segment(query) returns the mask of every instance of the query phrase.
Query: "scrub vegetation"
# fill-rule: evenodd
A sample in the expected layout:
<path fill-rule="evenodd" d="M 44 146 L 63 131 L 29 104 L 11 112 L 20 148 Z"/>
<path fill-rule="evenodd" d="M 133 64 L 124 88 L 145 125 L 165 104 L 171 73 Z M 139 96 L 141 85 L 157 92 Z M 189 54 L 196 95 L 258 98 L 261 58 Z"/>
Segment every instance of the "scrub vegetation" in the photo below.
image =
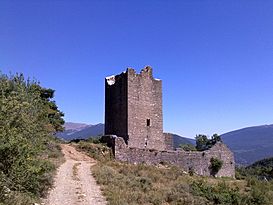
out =
<path fill-rule="evenodd" d="M 53 136 L 54 133 L 62 130 L 63 120 L 63 113 L 59 111 L 56 103 L 52 100 L 54 95 L 54 90 L 41 87 L 38 82 L 25 79 L 22 74 L 11 76 L 0 74 L 0 205 L 18 205 L 31 204 L 38 201 L 40 197 L 44 196 L 52 183 L 52 177 L 56 166 L 60 163 L 62 158 L 61 149 Z"/>
<path fill-rule="evenodd" d="M 252 176 L 248 175 L 240 179 L 223 178 L 203 177 L 194 175 L 192 176 L 173 166 L 167 165 L 151 166 L 143 164 L 136 165 L 114 161 L 108 154 L 111 150 L 96 140 L 96 144 L 87 141 L 81 142 L 76 146 L 91 156 L 95 157 L 99 161 L 96 165 L 92 167 L 92 172 L 98 183 L 101 185 L 103 193 L 106 197 L 110 205 L 130 205 L 144 204 L 187 205 L 208 205 L 219 204 L 228 205 L 232 204 L 245 205 L 268 205 L 273 204 L 273 181 L 264 181 Z M 222 163 L 213 158 L 212 162 L 214 169 L 218 169 Z M 100 151 L 104 149 L 109 149 L 106 151 Z"/>

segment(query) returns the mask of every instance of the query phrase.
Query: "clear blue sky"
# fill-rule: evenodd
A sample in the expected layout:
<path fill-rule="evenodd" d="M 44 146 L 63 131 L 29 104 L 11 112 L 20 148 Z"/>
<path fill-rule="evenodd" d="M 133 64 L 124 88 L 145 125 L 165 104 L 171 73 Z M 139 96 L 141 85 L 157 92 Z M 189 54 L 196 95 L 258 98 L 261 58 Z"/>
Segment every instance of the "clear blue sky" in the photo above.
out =
<path fill-rule="evenodd" d="M 248 126 L 267 124 L 273 124 L 273 0 L 244 0 L 223 0 L 139 1 L 69 0 L 26 0 L 22 1 L 0 0 L 0 70 L 5 73 L 23 72 L 26 76 L 33 77 L 39 80 L 43 86 L 52 88 L 56 90 L 56 100 L 61 110 L 65 112 L 65 120 L 74 122 L 99 123 L 104 121 L 104 77 L 122 72 L 128 67 L 133 67 L 139 71 L 146 65 L 151 65 L 154 69 L 154 76 L 163 80 L 164 130 L 193 138 L 198 133 L 210 134 L 221 133 Z"/>

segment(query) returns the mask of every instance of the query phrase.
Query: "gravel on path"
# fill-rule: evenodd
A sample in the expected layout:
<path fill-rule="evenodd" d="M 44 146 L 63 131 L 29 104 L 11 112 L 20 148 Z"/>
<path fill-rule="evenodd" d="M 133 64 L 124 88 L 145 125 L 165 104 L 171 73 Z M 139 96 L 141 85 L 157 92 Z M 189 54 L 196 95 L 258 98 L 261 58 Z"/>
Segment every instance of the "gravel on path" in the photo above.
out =
<path fill-rule="evenodd" d="M 44 200 L 44 204 L 49 205 L 106 205 L 106 201 L 101 192 L 100 189 L 91 173 L 90 167 L 96 163 L 96 161 L 88 156 L 78 151 L 73 147 L 66 144 L 61 145 L 65 158 L 65 163 L 60 166 L 58 170 L 56 175 L 53 189 L 50 190 L 48 197 Z"/>

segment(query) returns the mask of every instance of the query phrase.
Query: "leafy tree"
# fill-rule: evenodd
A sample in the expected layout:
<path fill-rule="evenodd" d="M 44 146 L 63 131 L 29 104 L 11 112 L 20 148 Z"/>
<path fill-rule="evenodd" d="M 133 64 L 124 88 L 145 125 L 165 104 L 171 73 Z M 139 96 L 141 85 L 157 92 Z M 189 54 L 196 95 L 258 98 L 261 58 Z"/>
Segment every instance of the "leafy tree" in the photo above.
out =
<path fill-rule="evenodd" d="M 217 143 L 218 142 L 222 142 L 222 141 L 221 137 L 217 134 L 213 134 L 213 136 L 211 138 L 210 143 L 213 145 Z"/>
<path fill-rule="evenodd" d="M 198 151 L 202 151 L 206 150 L 210 148 L 218 142 L 222 142 L 221 137 L 219 135 L 215 134 L 211 137 L 211 139 L 208 138 L 208 136 L 201 134 L 200 134 L 196 136 L 196 148 Z"/>
<path fill-rule="evenodd" d="M 8 203 L 12 197 L 12 193 L 25 193 L 29 196 L 35 195 L 40 196 L 43 192 L 45 187 L 45 183 L 49 183 L 48 171 L 53 170 L 53 165 L 41 157 L 47 149 L 47 144 L 52 141 L 52 133 L 58 131 L 63 123 L 62 114 L 58 109 L 54 101 L 52 101 L 54 91 L 48 89 L 44 89 L 36 81 L 25 80 L 23 74 L 19 74 L 9 77 L 0 73 L 0 187 L 7 187 L 4 189 L 0 189 L 0 203 L 9 204 L 17 204 L 12 202 Z M 8 195 L 3 191 L 10 190 Z M 27 204 L 32 204 L 28 202 Z"/>
<path fill-rule="evenodd" d="M 196 148 L 199 152 L 200 151 L 206 150 L 209 143 L 209 140 L 207 136 L 205 135 L 200 134 L 196 136 Z"/>
<path fill-rule="evenodd" d="M 47 128 L 49 131 L 54 133 L 59 131 L 63 131 L 64 129 L 63 125 L 64 123 L 63 116 L 64 118 L 64 113 L 59 110 L 55 102 L 56 101 L 51 100 L 54 98 L 54 94 L 55 90 L 51 89 L 43 88 L 38 84 L 34 83 L 36 84 L 32 84 L 30 89 L 40 93 L 40 96 L 42 100 L 45 107 L 44 109 L 46 112 L 47 117 L 49 121 L 49 123 L 47 126 Z"/>

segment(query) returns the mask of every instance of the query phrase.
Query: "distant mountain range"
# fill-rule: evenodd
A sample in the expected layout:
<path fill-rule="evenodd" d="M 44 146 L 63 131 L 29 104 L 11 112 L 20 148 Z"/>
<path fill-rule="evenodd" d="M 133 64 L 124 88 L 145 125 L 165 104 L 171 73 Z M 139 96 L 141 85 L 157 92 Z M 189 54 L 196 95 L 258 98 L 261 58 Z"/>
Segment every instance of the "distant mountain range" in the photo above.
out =
<path fill-rule="evenodd" d="M 246 165 L 252 164 L 254 162 L 269 157 L 273 157 L 273 125 L 264 125 L 262 126 L 258 126 L 245 128 L 226 133 L 221 135 L 222 139 L 235 154 L 235 159 L 237 164 Z M 61 133 L 57 133 L 58 137 L 66 140 L 79 139 L 85 139 L 96 136 L 103 135 L 104 131 L 104 124 L 91 125 L 80 123 L 73 123 L 69 122 L 65 124 L 65 131 Z M 174 147 L 177 148 L 181 144 L 195 144 L 195 140 L 177 135 L 173 133 Z"/>
<path fill-rule="evenodd" d="M 104 124 L 100 123 L 101 124 L 91 125 L 86 124 L 82 123 L 79 123 L 67 122 L 64 124 L 65 130 L 66 131 L 57 133 L 57 137 L 61 138 L 65 140 L 69 141 L 73 139 L 87 139 L 87 138 L 99 136 L 104 134 Z M 188 138 L 173 134 L 174 145 L 176 149 L 177 148 L 178 148 L 180 144 L 195 144 L 195 140 L 193 139 Z"/>
<path fill-rule="evenodd" d="M 267 158 L 273 157 L 273 125 L 264 125 L 260 126 L 255 126 L 241 129 L 229 132 L 221 135 L 223 142 L 234 152 L 236 164 L 241 165 L 249 165 L 259 160 Z M 174 135 L 174 144 L 175 148 L 177 147 L 185 141 L 189 140 L 191 142 L 186 142 L 184 143 L 195 144 L 195 140 L 186 138 L 179 138 L 179 135 Z"/>
<path fill-rule="evenodd" d="M 101 135 L 103 135 L 104 131 L 104 124 L 88 125 L 89 124 L 77 123 L 67 122 L 69 123 L 65 123 L 64 128 L 65 126 L 65 130 L 64 132 L 60 132 L 56 134 L 57 136 L 58 137 L 63 139 L 69 141 L 73 139 L 86 139 L 91 137 L 95 137 Z"/>
<path fill-rule="evenodd" d="M 229 147 L 233 151 L 235 155 L 236 163 L 244 165 L 249 165 L 256 161 L 266 158 L 273 157 L 273 125 L 265 125 L 261 126 L 257 126 L 245 128 L 237 130 L 221 135 L 222 139 Z"/>

